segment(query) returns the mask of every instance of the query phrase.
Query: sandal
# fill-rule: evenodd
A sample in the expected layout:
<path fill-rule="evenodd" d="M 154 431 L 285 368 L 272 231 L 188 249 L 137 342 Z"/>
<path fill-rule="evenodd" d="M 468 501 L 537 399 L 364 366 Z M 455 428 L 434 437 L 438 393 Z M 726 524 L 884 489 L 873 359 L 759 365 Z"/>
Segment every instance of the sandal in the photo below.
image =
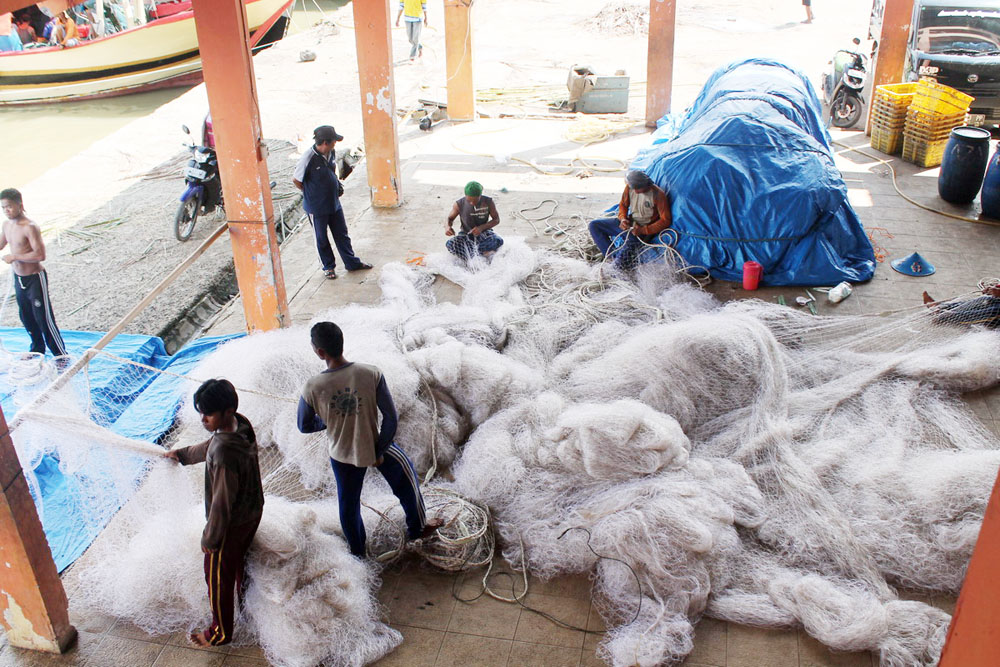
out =
<path fill-rule="evenodd" d="M 336 273 L 334 269 L 330 269 L 325 271 L 324 274 L 327 279 L 336 279 L 337 277 Z"/>

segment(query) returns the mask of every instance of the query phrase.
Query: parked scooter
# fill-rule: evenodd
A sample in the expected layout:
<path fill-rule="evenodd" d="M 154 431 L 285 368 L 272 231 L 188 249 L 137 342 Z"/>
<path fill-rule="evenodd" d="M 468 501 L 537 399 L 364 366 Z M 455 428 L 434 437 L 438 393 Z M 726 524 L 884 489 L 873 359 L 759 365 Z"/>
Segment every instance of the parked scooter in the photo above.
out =
<path fill-rule="evenodd" d="M 199 215 L 210 214 L 224 205 L 217 156 L 214 147 L 206 146 L 196 146 L 188 128 L 185 124 L 182 129 L 189 138 L 188 148 L 192 154 L 184 171 L 186 187 L 180 198 L 180 204 L 175 219 L 174 229 L 176 238 L 183 242 L 190 238 Z"/>
<path fill-rule="evenodd" d="M 823 74 L 822 86 L 824 101 L 830 106 L 830 120 L 833 126 L 840 128 L 851 128 L 861 119 L 864 102 L 863 93 L 867 75 L 867 57 L 856 50 L 841 49 L 837 51 L 829 63 L 829 70 Z M 855 37 L 853 41 L 855 47 L 860 48 L 861 41 Z"/>

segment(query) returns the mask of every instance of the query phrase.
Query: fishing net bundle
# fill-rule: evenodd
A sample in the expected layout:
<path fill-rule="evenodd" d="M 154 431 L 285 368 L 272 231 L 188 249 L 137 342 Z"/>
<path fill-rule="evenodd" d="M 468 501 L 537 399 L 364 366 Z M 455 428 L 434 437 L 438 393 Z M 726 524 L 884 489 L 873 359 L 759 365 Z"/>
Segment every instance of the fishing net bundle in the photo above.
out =
<path fill-rule="evenodd" d="M 615 36 L 627 36 L 647 34 L 649 26 L 649 7 L 640 3 L 618 0 L 605 4 L 598 13 L 587 19 L 582 23 L 590 30 L 597 33 Z"/>
<path fill-rule="evenodd" d="M 891 317 L 819 317 L 757 300 L 723 304 L 678 281 L 671 267 L 642 269 L 634 280 L 509 239 L 491 263 L 478 258 L 465 266 L 441 256 L 429 256 L 427 270 L 390 264 L 381 271 L 382 303 L 350 306 L 321 315 L 344 328 L 347 358 L 381 367 L 401 415 L 397 441 L 433 480 L 424 486 L 429 515 L 446 518 L 445 538 L 417 548 L 431 563 L 452 571 L 490 562 L 493 525 L 506 560 L 543 578 L 590 572 L 598 606 L 609 629 L 598 650 L 610 665 L 652 665 L 679 661 L 691 651 L 696 622 L 702 615 L 762 627 L 801 627 L 832 649 L 876 651 L 883 665 L 932 665 L 937 659 L 950 617 L 928 604 L 898 599 L 897 588 L 955 592 L 959 589 L 1000 461 L 996 438 L 980 424 L 960 394 L 996 385 L 1000 370 L 996 333 L 941 324 L 932 310 L 920 308 Z M 257 428 L 267 505 L 250 564 L 251 579 L 239 640 L 257 641 L 278 664 L 361 664 L 392 650 L 400 637 L 378 620 L 376 566 L 351 559 L 339 531 L 333 480 L 322 435 L 301 435 L 295 425 L 296 403 L 304 381 L 323 368 L 309 345 L 308 327 L 301 326 L 233 341 L 219 348 L 191 376 L 228 378 L 240 389 L 241 410 Z M 199 469 L 156 463 L 142 486 L 75 569 L 79 595 L 95 607 L 160 633 L 204 626 L 206 607 L 197 544 L 203 521 Z M 402 512 L 379 475 L 369 475 L 362 500 L 372 554 L 390 559 L 403 550 Z M 461 303 L 437 303 L 433 295 L 435 274 L 463 286 Z M 178 416 L 183 433 L 200 428 L 188 400 Z"/>
<path fill-rule="evenodd" d="M 351 555 L 340 530 L 336 500 L 295 502 L 269 494 L 247 563 L 248 584 L 235 624 L 235 644 L 258 643 L 272 664 L 305 667 L 320 664 L 355 666 L 375 661 L 398 646 L 403 637 L 381 622 L 374 593 L 378 584 L 375 570 Z M 201 566 L 200 538 L 204 523 L 201 466 L 183 468 L 164 461 L 154 466 L 139 492 L 96 541 L 75 573 L 75 588 L 69 591 L 90 607 L 129 621 L 154 635 L 205 629 L 211 621 Z"/>

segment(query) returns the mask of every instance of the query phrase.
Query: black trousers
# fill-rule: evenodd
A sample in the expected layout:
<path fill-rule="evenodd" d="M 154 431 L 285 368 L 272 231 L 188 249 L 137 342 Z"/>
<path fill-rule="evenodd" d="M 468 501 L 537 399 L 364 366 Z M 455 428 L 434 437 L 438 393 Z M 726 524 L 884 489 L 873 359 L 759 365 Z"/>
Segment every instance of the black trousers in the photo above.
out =
<path fill-rule="evenodd" d="M 49 297 L 47 275 L 44 270 L 37 274 L 22 276 L 14 275 L 14 287 L 21 321 L 31 337 L 31 352 L 41 354 L 45 352 L 46 344 L 54 356 L 62 356 L 67 354 L 61 334 L 56 324 Z"/>
<path fill-rule="evenodd" d="M 362 261 L 355 256 L 350 239 L 344 214 L 342 209 L 338 209 L 336 213 L 327 215 L 323 214 L 312 215 L 311 220 L 313 224 L 318 253 L 324 270 L 333 270 L 337 264 L 329 239 L 328 232 L 333 236 L 334 242 L 347 270 L 351 271 L 361 267 Z"/>

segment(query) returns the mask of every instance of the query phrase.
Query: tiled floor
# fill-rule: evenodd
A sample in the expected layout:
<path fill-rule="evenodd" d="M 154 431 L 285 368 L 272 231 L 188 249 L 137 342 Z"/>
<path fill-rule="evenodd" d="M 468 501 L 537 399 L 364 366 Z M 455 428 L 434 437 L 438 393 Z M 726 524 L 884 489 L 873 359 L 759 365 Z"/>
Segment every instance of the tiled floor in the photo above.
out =
<path fill-rule="evenodd" d="M 576 213 L 585 218 L 596 217 L 621 191 L 620 175 L 596 175 L 585 180 L 539 175 L 527 167 L 456 153 L 451 144 L 460 129 L 443 127 L 432 133 L 403 134 L 409 159 L 404 168 L 405 207 L 392 210 L 365 209 L 365 184 L 350 181 L 345 204 L 355 247 L 361 257 L 377 266 L 440 250 L 444 240 L 441 221 L 471 172 L 497 195 L 504 236 L 522 235 L 540 247 L 551 242 L 514 214 L 547 198 L 557 201 L 560 218 Z M 601 635 L 562 628 L 525 609 L 484 597 L 466 604 L 452 596 L 472 597 L 479 593 L 476 577 L 430 572 L 410 562 L 385 572 L 380 597 L 391 625 L 404 634 L 404 644 L 377 664 L 385 666 L 524 665 L 543 667 L 604 664 L 594 654 Z M 841 304 L 817 303 L 820 314 L 876 314 L 919 304 L 922 290 L 942 298 L 970 291 L 980 278 L 999 274 L 995 261 L 1000 249 L 1000 228 L 947 219 L 914 207 L 896 195 L 886 170 L 872 159 L 846 151 L 838 156 L 856 210 L 867 228 L 882 227 L 893 237 L 877 236 L 891 259 L 918 250 L 939 268 L 935 275 L 920 279 L 903 276 L 880 263 L 875 278 Z M 265 664 L 258 649 L 194 650 L 182 635 L 154 638 L 109 619 L 72 612 L 81 640 L 68 655 L 54 658 L 8 648 L 0 652 L 0 665 L 199 666 L 251 667 Z M 878 663 L 869 653 L 833 654 L 803 632 L 760 630 L 704 619 L 697 625 L 694 651 L 684 664 L 690 667 L 867 667 Z M 336 281 L 325 280 L 319 272 L 310 233 L 306 229 L 281 250 L 294 322 L 307 323 L 314 314 L 347 302 L 373 302 L 379 300 L 378 271 L 344 275 Z M 590 583 L 583 576 L 547 582 L 532 581 L 525 604 L 549 613 L 573 625 L 599 631 L 602 623 L 590 600 Z M 936 173 L 894 161 L 902 189 L 925 204 L 962 214 L 976 213 L 946 205 L 936 197 Z M 967 396 L 971 407 L 987 427 L 1000 435 L 1000 391 L 988 391 Z M 788 304 L 805 291 L 798 288 L 767 288 L 749 294 L 731 283 L 715 283 L 709 288 L 722 299 L 751 297 L 772 300 L 783 294 Z M 600 146 L 602 155 L 630 157 L 645 138 L 638 133 Z M 222 315 L 209 333 L 243 330 L 242 311 L 238 303 Z M 518 128 L 537 137 L 539 147 L 550 144 L 551 123 L 525 120 Z M 439 299 L 457 300 L 457 288 L 439 280 Z M 857 133 L 837 133 L 836 137 L 854 146 L 867 144 Z M 950 611 L 954 599 L 913 596 Z M 480 121 L 478 131 L 488 129 L 490 121 Z"/>

